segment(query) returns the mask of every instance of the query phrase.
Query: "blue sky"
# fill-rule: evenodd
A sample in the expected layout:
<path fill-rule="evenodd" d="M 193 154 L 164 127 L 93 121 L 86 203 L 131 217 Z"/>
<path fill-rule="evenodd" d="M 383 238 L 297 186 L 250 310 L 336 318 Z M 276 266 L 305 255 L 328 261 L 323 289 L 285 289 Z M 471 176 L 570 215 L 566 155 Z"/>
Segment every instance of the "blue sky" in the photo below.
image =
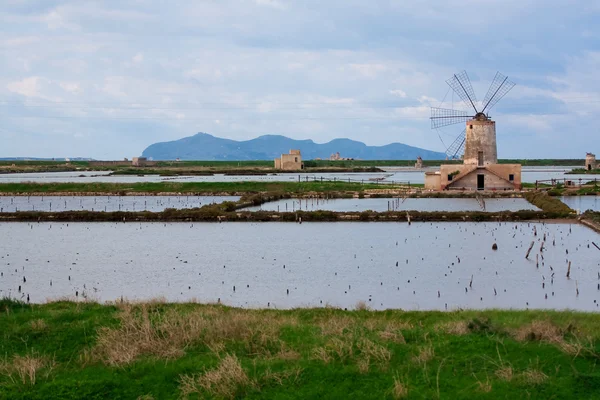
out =
<path fill-rule="evenodd" d="M 442 151 L 463 128 L 457 125 L 438 131 L 430 130 L 430 106 L 464 108 L 444 83 L 454 73 L 467 70 L 480 101 L 498 69 L 518 85 L 492 109 L 491 115 L 497 122 L 498 150 L 500 158 L 583 158 L 586 151 L 600 153 L 600 1 L 463 0 L 423 1 L 305 0 L 109 0 L 105 1 L 65 0 L 1 0 L 0 13 L 0 156 L 125 158 L 139 155 L 146 146 L 203 132 L 241 141 L 265 134 L 279 134 L 321 143 L 343 136 L 377 146 L 397 142 Z"/>

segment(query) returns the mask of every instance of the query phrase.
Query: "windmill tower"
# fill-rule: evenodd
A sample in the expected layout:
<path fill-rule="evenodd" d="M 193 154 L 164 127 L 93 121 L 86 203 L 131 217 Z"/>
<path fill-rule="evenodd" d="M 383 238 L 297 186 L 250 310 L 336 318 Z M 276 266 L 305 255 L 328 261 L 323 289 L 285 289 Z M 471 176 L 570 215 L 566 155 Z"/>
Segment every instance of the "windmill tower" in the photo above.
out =
<path fill-rule="evenodd" d="M 440 171 L 440 189 L 447 189 L 453 188 L 487 190 L 501 190 L 520 188 L 520 180 L 521 170 L 520 165 L 498 164 L 497 153 L 496 124 L 488 114 L 492 107 L 516 85 L 498 71 L 480 107 L 466 71 L 455 74 L 446 82 L 471 111 L 431 107 L 431 128 L 435 129 L 461 123 L 465 123 L 465 128 L 445 151 L 450 159 L 463 159 L 463 164 L 460 169 L 455 165 L 451 166 L 443 165 Z M 452 172 L 445 177 L 445 172 L 450 168 L 454 168 Z M 437 186 L 437 182 L 429 186 Z M 461 184 L 457 183 L 462 180 Z"/>

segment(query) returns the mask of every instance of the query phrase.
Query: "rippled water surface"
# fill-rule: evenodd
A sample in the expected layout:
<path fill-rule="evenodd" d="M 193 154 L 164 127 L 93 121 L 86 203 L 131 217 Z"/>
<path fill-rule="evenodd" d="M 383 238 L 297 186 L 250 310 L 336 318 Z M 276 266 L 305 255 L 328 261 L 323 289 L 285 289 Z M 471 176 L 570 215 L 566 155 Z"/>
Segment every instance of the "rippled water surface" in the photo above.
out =
<path fill-rule="evenodd" d="M 31 211 L 52 211 L 56 212 L 85 210 L 90 211 L 149 211 L 158 212 L 168 208 L 183 209 L 201 207 L 208 204 L 239 200 L 240 196 L 0 196 L 0 212 Z"/>
<path fill-rule="evenodd" d="M 600 211 L 600 196 L 564 196 L 560 199 L 571 208 L 578 211 L 583 212 L 590 209 L 596 211 Z"/>
<path fill-rule="evenodd" d="M 82 171 L 38 173 L 0 174 L 0 183 L 37 182 L 45 183 L 56 182 L 95 182 L 118 183 L 151 182 L 237 182 L 241 181 L 292 182 L 311 180 L 336 180 L 360 182 L 374 182 L 378 179 L 381 183 L 402 182 L 408 182 L 418 184 L 424 184 L 425 171 L 433 171 L 440 168 L 428 168 L 420 170 L 395 167 L 380 167 L 386 172 L 375 173 L 292 173 L 261 175 L 226 175 L 220 174 L 209 176 L 175 176 L 167 177 L 156 175 L 146 175 L 142 176 L 130 175 L 120 175 L 110 176 L 110 171 Z M 590 180 L 590 175 L 564 175 L 575 167 L 550 167 L 522 167 L 522 182 L 533 182 L 537 180 L 562 179 L 566 178 L 576 181 L 580 178 Z"/>
<path fill-rule="evenodd" d="M 236 306 L 284 308 L 331 305 L 352 308 L 361 300 L 376 309 L 394 308 L 413 309 L 496 308 L 570 308 L 578 310 L 598 310 L 600 265 L 600 251 L 591 244 L 600 242 L 600 236 L 582 225 L 518 223 L 393 223 L 337 222 L 333 223 L 169 223 L 32 223 L 0 223 L 1 250 L 0 259 L 0 295 L 40 302 L 63 296 L 112 300 L 120 298 L 147 299 L 163 296 L 172 301 L 198 300 L 202 302 L 217 301 Z M 524 257 L 532 240 L 534 244 L 529 260 Z M 569 260 L 571 264 L 570 279 L 565 278 Z M 499 250 L 492 250 L 492 243 L 497 243 Z"/>
<path fill-rule="evenodd" d="M 358 212 L 369 210 L 380 212 L 399 210 L 432 211 L 483 211 L 480 205 L 475 198 L 408 198 L 403 201 L 399 198 L 368 198 L 366 199 L 331 199 L 327 200 L 321 199 L 287 199 L 266 203 L 259 206 L 246 208 L 245 210 L 254 211 L 262 210 L 283 212 L 288 211 L 305 210 L 309 211 L 322 210 L 345 212 L 354 211 Z M 523 198 L 493 198 L 485 200 L 485 211 L 492 212 L 503 211 L 540 210 Z"/>

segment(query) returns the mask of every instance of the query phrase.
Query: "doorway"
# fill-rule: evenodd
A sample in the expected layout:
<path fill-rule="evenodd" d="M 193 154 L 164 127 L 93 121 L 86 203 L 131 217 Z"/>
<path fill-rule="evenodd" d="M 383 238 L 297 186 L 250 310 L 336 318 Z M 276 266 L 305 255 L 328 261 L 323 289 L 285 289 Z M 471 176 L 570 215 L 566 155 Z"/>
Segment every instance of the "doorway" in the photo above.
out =
<path fill-rule="evenodd" d="M 592 164 L 588 164 L 588 171 L 591 171 L 592 169 Z"/>
<path fill-rule="evenodd" d="M 484 175 L 482 174 L 478 174 L 477 177 L 477 190 L 484 190 Z"/>

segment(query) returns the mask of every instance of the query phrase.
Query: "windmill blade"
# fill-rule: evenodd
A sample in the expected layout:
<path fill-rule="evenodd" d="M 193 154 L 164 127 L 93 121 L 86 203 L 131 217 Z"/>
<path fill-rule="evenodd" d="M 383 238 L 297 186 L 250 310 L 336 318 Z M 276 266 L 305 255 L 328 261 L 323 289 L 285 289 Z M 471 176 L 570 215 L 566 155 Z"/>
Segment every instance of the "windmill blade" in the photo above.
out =
<path fill-rule="evenodd" d="M 450 160 L 456 159 L 460 159 L 464 152 L 465 143 L 466 139 L 466 129 L 464 129 L 460 135 L 455 139 L 445 152 Z"/>
<path fill-rule="evenodd" d="M 454 74 L 449 80 L 445 81 L 461 99 L 467 107 L 472 106 L 476 113 L 478 112 L 475 106 L 476 101 L 477 103 L 476 97 L 469 78 L 466 71 L 463 71 L 458 74 Z"/>
<path fill-rule="evenodd" d="M 515 86 L 515 82 L 509 81 L 507 76 L 505 76 L 498 71 L 483 101 L 484 107 L 482 110 L 482 112 L 488 111 L 503 97 Z"/>
<path fill-rule="evenodd" d="M 473 115 L 465 111 L 460 110 L 448 109 L 433 107 L 431 109 L 431 125 L 432 129 L 434 129 L 442 127 L 459 123 L 465 123 L 468 119 L 473 118 Z"/>

